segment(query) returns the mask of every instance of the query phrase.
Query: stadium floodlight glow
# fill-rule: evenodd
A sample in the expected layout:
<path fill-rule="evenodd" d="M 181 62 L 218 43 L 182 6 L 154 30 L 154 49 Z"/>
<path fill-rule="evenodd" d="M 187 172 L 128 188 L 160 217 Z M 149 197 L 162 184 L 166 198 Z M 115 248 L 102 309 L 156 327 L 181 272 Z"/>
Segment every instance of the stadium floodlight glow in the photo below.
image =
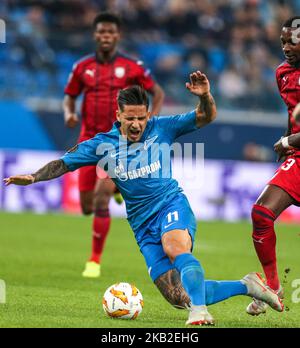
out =
<path fill-rule="evenodd" d="M 292 41 L 294 44 L 298 44 L 300 41 L 300 19 L 294 19 L 292 23 L 292 28 L 294 28 L 296 29 L 292 31 Z"/>
<path fill-rule="evenodd" d="M 4 20 L 0 19 L 0 43 L 6 43 L 6 24 Z"/>
<path fill-rule="evenodd" d="M 5 281 L 0 279 L 0 304 L 2 304 L 6 303 L 6 285 Z"/>

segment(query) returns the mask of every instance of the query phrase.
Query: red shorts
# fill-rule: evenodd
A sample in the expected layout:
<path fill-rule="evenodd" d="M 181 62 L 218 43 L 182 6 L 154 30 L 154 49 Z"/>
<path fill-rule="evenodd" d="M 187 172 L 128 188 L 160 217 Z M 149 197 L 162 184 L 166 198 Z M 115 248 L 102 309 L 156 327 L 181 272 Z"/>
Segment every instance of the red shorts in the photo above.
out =
<path fill-rule="evenodd" d="M 98 167 L 94 166 L 87 166 L 79 168 L 79 177 L 78 181 L 79 185 L 79 190 L 80 192 L 93 191 L 95 187 L 95 185 L 98 179 L 104 179 L 109 178 L 109 177 L 105 171 Z M 97 167 L 97 172 L 96 170 Z"/>
<path fill-rule="evenodd" d="M 95 187 L 98 177 L 99 179 L 104 178 L 109 178 L 105 171 L 100 168 L 101 167 L 91 166 L 87 166 L 79 168 L 79 175 L 78 182 L 79 190 L 80 192 L 93 191 Z M 91 138 L 91 136 L 84 133 L 80 134 L 78 141 L 79 143 L 83 141 L 87 140 Z"/>
<path fill-rule="evenodd" d="M 300 157 L 296 156 L 291 156 L 278 168 L 273 177 L 268 183 L 269 185 L 273 185 L 277 186 L 281 188 L 285 191 L 292 197 L 300 204 Z"/>

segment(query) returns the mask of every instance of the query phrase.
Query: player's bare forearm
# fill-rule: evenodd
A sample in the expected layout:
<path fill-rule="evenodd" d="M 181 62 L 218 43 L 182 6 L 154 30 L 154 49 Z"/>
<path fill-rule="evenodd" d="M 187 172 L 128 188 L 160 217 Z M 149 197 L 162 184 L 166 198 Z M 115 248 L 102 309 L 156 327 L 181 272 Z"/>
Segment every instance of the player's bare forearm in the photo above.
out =
<path fill-rule="evenodd" d="M 289 116 L 288 119 L 288 127 L 284 135 L 284 137 L 289 137 L 289 138 L 288 141 L 290 146 L 296 148 L 300 148 L 300 143 L 299 136 L 296 134 L 295 133 L 292 137 L 291 134 L 292 128 L 291 120 Z M 298 103 L 294 109 L 292 115 L 298 126 L 300 119 L 300 103 Z M 291 136 L 291 138 L 290 137 Z"/>
<path fill-rule="evenodd" d="M 190 74 L 190 82 L 186 82 L 186 88 L 194 95 L 199 97 L 200 101 L 196 108 L 197 127 L 200 128 L 211 122 L 216 118 L 217 112 L 216 104 L 213 97 L 210 92 L 210 84 L 208 79 L 206 75 L 200 71 L 197 71 Z"/>
<path fill-rule="evenodd" d="M 213 97 L 210 92 L 209 92 L 200 96 L 200 101 L 196 109 L 197 125 L 198 127 L 202 127 L 211 122 L 216 118 L 217 112 L 216 104 Z"/>
<path fill-rule="evenodd" d="M 285 159 L 288 156 L 294 154 L 295 150 L 299 150 L 300 148 L 300 133 L 296 133 L 288 136 L 283 137 L 277 141 L 274 145 L 274 151 L 277 153 L 278 157 L 277 159 L 278 163 L 281 159 Z"/>
<path fill-rule="evenodd" d="M 33 174 L 12 176 L 3 180 L 5 185 L 7 186 L 12 184 L 26 186 L 37 182 L 50 180 L 58 177 L 64 174 L 69 171 L 63 160 L 55 160 L 50 162 Z"/>
<path fill-rule="evenodd" d="M 76 98 L 69 95 L 65 95 L 63 102 L 64 117 L 65 123 L 68 127 L 72 128 L 76 126 L 79 122 L 79 119 L 76 113 Z"/>
<path fill-rule="evenodd" d="M 55 160 L 51 162 L 50 162 L 33 174 L 32 175 L 34 178 L 34 182 L 45 181 L 47 181 L 61 176 L 69 171 L 68 167 L 66 165 L 63 160 Z"/>
<path fill-rule="evenodd" d="M 290 146 L 296 149 L 300 149 L 300 133 L 296 133 L 298 134 L 293 134 L 288 136 L 288 142 L 289 146 Z"/>
<path fill-rule="evenodd" d="M 158 115 L 159 115 L 160 112 L 162 107 L 165 95 L 165 94 L 162 88 L 157 84 L 155 84 L 151 92 L 152 96 L 152 105 L 151 116 Z"/>
<path fill-rule="evenodd" d="M 191 302 L 181 283 L 180 275 L 177 270 L 171 269 L 156 279 L 154 283 L 157 287 L 161 293 L 168 302 L 175 307 L 180 308 L 185 308 Z"/>
<path fill-rule="evenodd" d="M 299 125 L 300 117 L 300 103 L 298 103 L 294 109 L 292 115 L 297 124 L 298 125 Z"/>
<path fill-rule="evenodd" d="M 65 95 L 63 102 L 63 106 L 64 114 L 65 116 L 69 114 L 75 113 L 76 109 L 76 98 L 73 97 L 69 95 Z"/>

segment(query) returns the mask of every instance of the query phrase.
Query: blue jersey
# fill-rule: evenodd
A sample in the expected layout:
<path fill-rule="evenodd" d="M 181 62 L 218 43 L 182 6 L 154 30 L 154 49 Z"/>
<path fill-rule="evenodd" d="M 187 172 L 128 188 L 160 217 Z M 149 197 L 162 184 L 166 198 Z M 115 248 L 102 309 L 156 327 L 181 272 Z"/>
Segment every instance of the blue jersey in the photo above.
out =
<path fill-rule="evenodd" d="M 186 114 L 171 116 L 154 117 L 149 120 L 139 143 L 131 143 L 120 135 L 120 123 L 116 121 L 110 132 L 98 134 L 93 138 L 79 144 L 61 158 L 71 171 L 87 165 L 98 165 L 108 173 L 120 191 L 126 204 L 127 218 L 134 232 L 148 219 L 160 210 L 182 190 L 176 180 L 172 178 L 170 148 L 176 138 L 197 129 L 196 122 L 196 113 L 193 111 Z"/>

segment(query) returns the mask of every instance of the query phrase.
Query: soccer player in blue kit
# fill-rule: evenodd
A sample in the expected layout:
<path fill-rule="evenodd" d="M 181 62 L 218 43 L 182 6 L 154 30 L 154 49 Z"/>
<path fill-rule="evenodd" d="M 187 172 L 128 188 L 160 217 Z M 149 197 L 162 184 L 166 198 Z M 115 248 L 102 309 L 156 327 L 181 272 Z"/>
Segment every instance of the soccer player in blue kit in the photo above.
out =
<path fill-rule="evenodd" d="M 60 159 L 51 162 L 33 174 L 13 176 L 4 180 L 5 184 L 26 185 L 55 178 L 86 165 L 97 165 L 104 169 L 115 183 L 125 200 L 128 220 L 147 265 L 151 278 L 166 300 L 176 307 L 189 309 L 188 325 L 212 325 L 215 321 L 208 311 L 206 306 L 237 295 L 246 295 L 262 300 L 279 312 L 283 311 L 283 304 L 277 295 L 265 285 L 259 274 L 253 272 L 246 275 L 241 281 L 223 281 L 205 280 L 202 266 L 192 253 L 193 244 L 196 230 L 196 220 L 186 197 L 170 173 L 170 156 L 165 156 L 164 151 L 170 152 L 170 147 L 159 145 L 171 145 L 177 137 L 192 132 L 214 120 L 217 112 L 215 103 L 210 91 L 210 85 L 206 75 L 198 71 L 190 74 L 190 82 L 186 83 L 186 88 L 200 99 L 195 110 L 185 114 L 150 118 L 148 97 L 141 87 L 135 86 L 119 91 L 117 120 L 110 132 L 97 134 L 94 138 L 80 143 L 71 149 Z"/>

